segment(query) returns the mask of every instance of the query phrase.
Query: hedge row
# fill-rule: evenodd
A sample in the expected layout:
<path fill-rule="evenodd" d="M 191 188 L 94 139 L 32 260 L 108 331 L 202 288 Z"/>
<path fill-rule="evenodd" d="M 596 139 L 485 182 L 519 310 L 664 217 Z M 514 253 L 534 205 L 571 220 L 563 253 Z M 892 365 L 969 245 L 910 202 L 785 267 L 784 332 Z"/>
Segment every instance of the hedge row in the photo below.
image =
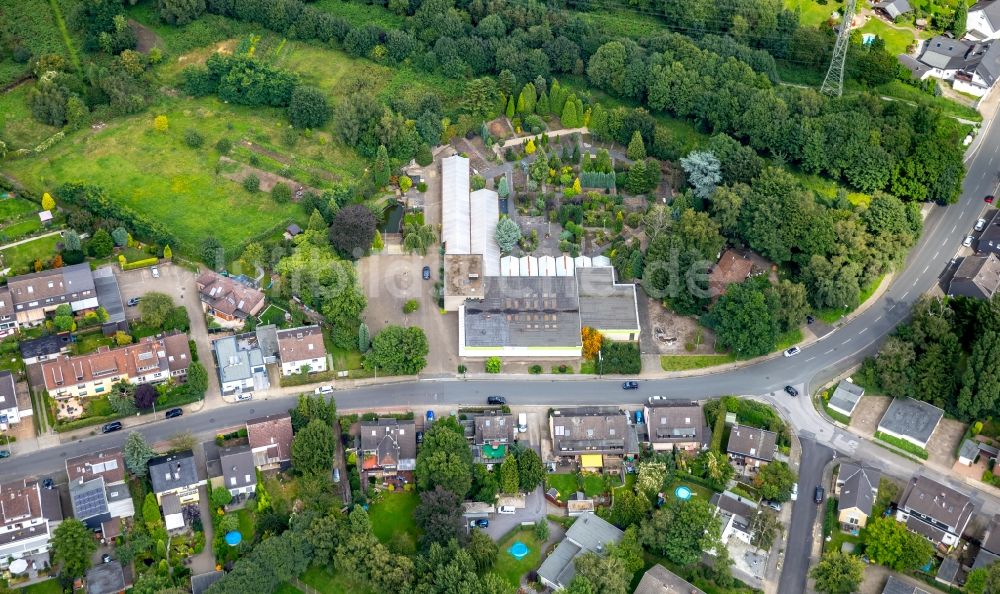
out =
<path fill-rule="evenodd" d="M 132 230 L 134 235 L 150 243 L 177 246 L 190 253 L 194 251 L 193 247 L 182 243 L 162 224 L 113 200 L 102 186 L 74 182 L 62 184 L 55 192 L 58 199 L 88 211 L 96 217 L 117 220 L 124 226 Z"/>
<path fill-rule="evenodd" d="M 159 259 L 155 257 L 125 263 L 122 267 L 122 271 L 126 271 L 151 266 L 158 264 Z"/>
<path fill-rule="evenodd" d="M 918 457 L 923 460 L 927 460 L 929 456 L 928 452 L 924 449 L 906 440 L 889 435 L 879 431 L 874 434 L 876 438 L 901 450 Z"/>

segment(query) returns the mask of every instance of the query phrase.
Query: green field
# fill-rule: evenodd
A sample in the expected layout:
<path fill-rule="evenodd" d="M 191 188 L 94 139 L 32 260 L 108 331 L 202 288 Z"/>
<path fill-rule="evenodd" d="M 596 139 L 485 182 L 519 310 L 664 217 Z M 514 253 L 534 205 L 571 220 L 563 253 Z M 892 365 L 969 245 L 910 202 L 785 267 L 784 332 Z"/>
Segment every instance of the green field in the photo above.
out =
<path fill-rule="evenodd" d="M 703 499 L 707 502 L 709 501 L 714 493 L 713 491 L 703 486 L 695 484 L 691 482 L 675 479 L 669 484 L 664 492 L 665 497 L 668 502 L 672 500 L 671 498 L 675 497 L 674 492 L 677 487 L 682 486 L 687 487 L 694 495 Z"/>
<path fill-rule="evenodd" d="M 38 217 L 26 219 L 16 223 L 0 228 L 0 235 L 4 236 L 8 240 L 16 240 L 41 230 L 42 225 Z"/>
<path fill-rule="evenodd" d="M 384 492 L 379 502 L 371 505 L 368 511 L 374 533 L 379 540 L 384 543 L 389 543 L 396 534 L 401 534 L 407 537 L 415 544 L 421 533 L 414 522 L 413 513 L 420 501 L 419 496 L 412 492 Z"/>
<path fill-rule="evenodd" d="M 63 590 L 58 579 L 50 579 L 26 587 L 20 590 L 25 594 L 62 594 Z"/>
<path fill-rule="evenodd" d="M 353 26 L 359 26 L 367 24 L 373 24 L 385 29 L 402 29 L 404 18 L 391 12 L 379 4 L 365 4 L 340 0 L 318 0 L 312 4 L 316 8 L 343 18 Z"/>
<path fill-rule="evenodd" d="M 830 2 L 824 5 L 820 4 L 815 0 L 784 0 L 784 6 L 790 10 L 799 12 L 799 21 L 801 25 L 813 27 L 817 26 L 825 22 L 831 18 L 833 12 L 842 10 L 842 4 L 837 2 Z"/>
<path fill-rule="evenodd" d="M 300 581 L 324 594 L 373 594 L 372 590 L 366 587 L 362 587 L 338 574 L 331 574 L 327 567 L 312 566 L 300 577 Z"/>
<path fill-rule="evenodd" d="M 27 82 L 7 92 L 0 94 L 0 139 L 8 144 L 8 150 L 12 151 L 22 148 L 33 148 L 49 137 L 58 132 L 58 128 L 39 123 L 32 119 L 27 104 L 27 96 L 35 83 Z"/>
<path fill-rule="evenodd" d="M 869 19 L 867 23 L 858 30 L 862 34 L 868 33 L 875 34 L 885 42 L 886 49 L 890 54 L 895 55 L 907 53 L 908 46 L 915 43 L 915 37 L 913 31 L 909 30 L 902 30 L 892 27 L 880 19 L 874 17 Z"/>
<path fill-rule="evenodd" d="M 0 200 L 0 222 L 6 222 L 21 218 L 34 213 L 40 209 L 39 205 L 26 199 L 20 198 Z"/>
<path fill-rule="evenodd" d="M 53 14 L 52 8 L 47 0 L 19 0 L 15 2 L 0 2 L 0 23 L 4 23 L 6 28 L 14 33 L 14 38 L 17 42 L 30 50 L 33 56 L 48 54 L 59 54 L 69 59 L 69 53 Z M 13 62 L 10 51 L 0 52 L 0 86 L 14 80 L 28 70 L 27 65 Z M 57 5 L 64 16 L 73 13 L 77 8 L 80 0 L 60 0 Z M 78 36 L 73 34 L 70 41 L 79 47 Z"/>
<path fill-rule="evenodd" d="M 0 251 L 0 261 L 3 267 L 10 267 L 16 269 L 23 266 L 31 266 L 37 260 L 45 261 L 54 257 L 57 252 L 56 247 L 61 237 L 57 234 L 44 237 Z"/>
<path fill-rule="evenodd" d="M 538 542 L 533 530 L 523 530 L 519 529 L 511 532 L 498 543 L 499 553 L 493 571 L 502 577 L 513 587 L 519 587 L 521 577 L 530 571 L 537 569 L 541 562 L 541 550 L 543 543 Z M 518 540 L 525 544 L 529 549 L 529 554 L 519 560 L 514 558 L 508 551 L 509 547 Z"/>

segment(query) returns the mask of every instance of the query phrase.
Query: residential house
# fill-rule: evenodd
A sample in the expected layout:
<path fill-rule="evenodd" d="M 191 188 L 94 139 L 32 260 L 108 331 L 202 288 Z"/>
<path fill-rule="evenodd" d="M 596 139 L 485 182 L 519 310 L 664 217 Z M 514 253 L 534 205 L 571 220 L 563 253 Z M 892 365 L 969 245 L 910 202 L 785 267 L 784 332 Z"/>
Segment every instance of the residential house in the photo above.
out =
<path fill-rule="evenodd" d="M 65 464 L 68 478 L 71 503 L 74 517 L 82 521 L 91 529 L 100 533 L 105 541 L 110 541 L 121 534 L 121 524 L 123 519 L 133 517 L 135 513 L 134 505 L 126 481 L 126 475 L 123 455 L 121 449 L 112 448 L 67 459 Z"/>
<path fill-rule="evenodd" d="M 402 475 L 404 479 L 410 480 L 416 464 L 416 433 L 414 421 L 391 418 L 380 418 L 374 421 L 362 421 L 360 428 L 361 446 L 361 470 L 365 475 L 382 478 Z"/>
<path fill-rule="evenodd" d="M 974 512 L 974 507 L 970 497 L 934 480 L 924 476 L 916 476 L 909 481 L 899 501 L 896 516 L 897 520 L 905 523 L 908 529 L 925 537 L 938 547 L 949 550 L 957 544 Z"/>
<path fill-rule="evenodd" d="M 966 23 L 966 37 L 975 41 L 994 40 L 1000 38 L 1000 3 L 996 0 L 981 0 L 969 8 Z"/>
<path fill-rule="evenodd" d="M 567 516 L 572 517 L 577 517 L 586 513 L 590 513 L 595 512 L 595 502 L 593 498 L 589 497 L 582 491 L 576 491 L 567 498 L 566 504 Z"/>
<path fill-rule="evenodd" d="M 564 538 L 555 549 L 542 563 L 537 572 L 540 583 L 554 590 L 561 590 L 568 586 L 575 575 L 575 559 L 585 553 L 601 553 L 610 545 L 619 543 L 625 533 L 593 513 L 585 513 L 577 518 L 567 531 Z"/>
<path fill-rule="evenodd" d="M 5 286 L 0 288 L 0 338 L 4 338 L 13 334 L 18 329 L 18 324 L 12 299 L 9 288 Z"/>
<path fill-rule="evenodd" d="M 930 591 L 894 575 L 890 575 L 882 591 L 882 594 L 932 594 Z"/>
<path fill-rule="evenodd" d="M 709 292 L 713 299 L 722 295 L 729 285 L 742 282 L 751 276 L 754 266 L 748 254 L 732 249 L 727 249 L 721 255 L 718 262 L 713 266 L 709 274 Z"/>
<path fill-rule="evenodd" d="M 509 451 L 510 446 L 515 443 L 516 426 L 515 417 L 511 414 L 498 413 L 492 414 L 486 413 L 477 415 L 473 418 L 474 432 L 474 438 L 473 448 L 474 458 L 490 467 L 495 463 L 501 463 Z"/>
<path fill-rule="evenodd" d="M 985 96 L 990 90 L 1000 74 L 1000 45 L 989 41 L 960 40 L 945 36 L 938 36 L 924 43 L 922 52 L 917 60 L 929 67 L 922 75 L 921 80 L 930 77 L 951 81 L 955 90 L 981 97 Z"/>
<path fill-rule="evenodd" d="M 914 11 L 907 0 L 884 0 L 882 1 L 873 3 L 873 8 L 880 14 L 891 21 L 896 21 L 899 17 Z"/>
<path fill-rule="evenodd" d="M 53 531 L 63 519 L 58 489 L 44 489 L 37 481 L 30 479 L 23 479 L 0 484 L 0 569 L 6 570 L 12 560 L 23 559 L 36 562 L 36 567 L 47 565 Z"/>
<path fill-rule="evenodd" d="M 242 326 L 247 317 L 257 316 L 263 309 L 265 304 L 265 296 L 261 291 L 243 284 L 231 277 L 226 277 L 214 272 L 207 272 L 198 277 L 196 283 L 204 310 L 215 318 L 217 322 L 224 326 L 237 327 Z"/>
<path fill-rule="evenodd" d="M 651 402 L 644 407 L 644 414 L 648 434 L 647 439 L 655 451 L 670 451 L 674 449 L 690 452 L 696 452 L 702 449 L 706 442 L 705 420 L 701 406 L 693 402 L 681 402 L 663 400 Z"/>
<path fill-rule="evenodd" d="M 128 586 L 124 570 L 122 564 L 118 561 L 111 561 L 98 564 L 88 569 L 85 575 L 86 594 L 119 594 L 124 592 Z"/>
<path fill-rule="evenodd" d="M 15 277 L 8 280 L 7 287 L 16 317 L 16 322 L 21 325 L 37 325 L 44 321 L 46 314 L 55 310 L 60 305 L 69 303 L 74 313 L 95 309 L 100 306 L 89 263 L 83 263 Z M 0 314 L 8 308 L 5 294 L 0 300 Z"/>
<path fill-rule="evenodd" d="M 549 420 L 553 456 L 578 463 L 582 469 L 593 470 L 607 469 L 613 471 L 621 466 L 623 459 L 635 457 L 639 451 L 638 439 L 634 426 L 630 424 L 625 413 L 617 408 L 607 407 L 581 407 L 556 410 L 551 413 Z"/>
<path fill-rule="evenodd" d="M 775 459 L 777 437 L 776 433 L 762 429 L 737 424 L 732 427 L 727 447 L 727 452 L 731 461 L 742 471 L 747 473 L 755 471 Z"/>
<path fill-rule="evenodd" d="M 149 476 L 153 491 L 162 508 L 167 530 L 173 530 L 184 526 L 181 508 L 185 505 L 199 503 L 199 486 L 205 482 L 199 478 L 193 453 L 189 450 L 173 454 L 153 458 L 148 462 Z"/>
<path fill-rule="evenodd" d="M 963 296 L 977 299 L 990 300 L 1000 287 L 1000 260 L 995 253 L 990 252 L 983 256 L 968 256 L 964 258 L 955 273 L 949 285 L 948 292 L 949 296 Z"/>
<path fill-rule="evenodd" d="M 992 217 L 987 215 L 989 222 L 980 235 L 976 245 L 977 254 L 981 256 L 990 254 L 991 253 L 1000 258 L 1000 217 L 995 213 Z"/>
<path fill-rule="evenodd" d="M 51 396 L 57 399 L 103 395 L 109 393 L 116 382 L 125 381 L 133 384 L 160 383 L 173 379 L 182 381 L 192 360 L 187 335 L 176 333 L 157 338 L 152 336 L 141 339 L 138 343 L 113 349 L 102 347 L 95 352 L 79 356 L 63 355 L 41 364 L 45 388 Z"/>
<path fill-rule="evenodd" d="M 721 527 L 721 540 L 723 544 L 728 544 L 730 539 L 734 537 L 747 544 L 751 544 L 752 534 L 752 520 L 759 512 L 758 503 L 727 490 L 722 493 L 716 493 L 711 497 L 710 502 L 716 509 L 716 514 Z"/>
<path fill-rule="evenodd" d="M 99 305 L 107 314 L 107 319 L 101 326 L 103 334 L 107 336 L 113 336 L 118 330 L 128 333 L 129 328 L 125 313 L 125 305 L 122 299 L 121 292 L 115 272 L 115 267 L 110 265 L 95 269 L 92 274 Z"/>
<path fill-rule="evenodd" d="M 910 398 L 894 398 L 879 423 L 876 431 L 889 436 L 905 440 L 921 448 L 926 448 L 931 437 L 944 415 L 944 411 L 926 402 Z"/>
<path fill-rule="evenodd" d="M 706 593 L 665 568 L 661 564 L 656 564 L 646 571 L 635 590 L 633 594 L 704 594 Z"/>
<path fill-rule="evenodd" d="M 1000 451 L 996 448 L 986 443 L 971 439 L 965 439 L 960 446 L 958 458 L 958 463 L 968 467 L 972 465 L 981 455 L 989 459 L 996 459 Z"/>
<path fill-rule="evenodd" d="M 839 382 L 828 402 L 828 406 L 833 410 L 850 418 L 864 393 L 864 389 L 850 381 L 848 378 Z"/>
<path fill-rule="evenodd" d="M 222 394 L 239 394 L 269 389 L 270 385 L 266 364 L 264 350 L 260 347 L 257 332 L 222 338 L 213 342 L 213 350 L 218 373 Z"/>
<path fill-rule="evenodd" d="M 236 502 L 241 502 L 256 491 L 257 478 L 253 452 L 249 445 L 229 447 L 220 450 L 220 463 L 224 488 L 228 489 Z"/>
<path fill-rule="evenodd" d="M 323 372 L 327 370 L 327 354 L 324 344 L 322 330 L 318 325 L 309 326 L 277 331 L 277 340 L 281 365 L 282 376 L 288 376 L 306 371 L 313 373 Z"/>
<path fill-rule="evenodd" d="M 872 468 L 848 462 L 841 462 L 835 483 L 834 493 L 838 498 L 838 520 L 843 530 L 853 532 L 865 527 L 877 496 L 879 484 L 881 477 L 880 472 Z"/>
<path fill-rule="evenodd" d="M 19 424 L 23 417 L 31 416 L 33 412 L 30 396 L 25 385 L 17 384 L 11 371 L 0 371 L 0 430 L 6 431 L 10 426 Z"/>
<path fill-rule="evenodd" d="M 291 460 L 291 448 L 293 437 L 293 430 L 290 417 L 286 412 L 253 419 L 247 421 L 246 426 L 248 434 L 248 440 L 254 459 L 254 465 L 261 470 L 270 470 L 288 466 Z"/>
<path fill-rule="evenodd" d="M 29 365 L 54 358 L 61 354 L 69 352 L 72 339 L 69 333 L 50 335 L 35 339 L 22 341 L 19 345 L 20 351 L 25 365 Z"/>
<path fill-rule="evenodd" d="M 987 527 L 981 542 L 980 549 L 972 566 L 972 570 L 987 567 L 1000 560 L 1000 514 L 995 514 Z"/>

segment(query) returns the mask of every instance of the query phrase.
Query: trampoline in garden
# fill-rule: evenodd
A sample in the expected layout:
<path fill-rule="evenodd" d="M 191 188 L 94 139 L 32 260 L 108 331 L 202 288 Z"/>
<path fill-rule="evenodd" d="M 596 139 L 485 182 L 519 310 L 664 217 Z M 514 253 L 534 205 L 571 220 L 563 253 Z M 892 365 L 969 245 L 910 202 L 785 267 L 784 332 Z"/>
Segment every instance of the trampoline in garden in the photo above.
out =
<path fill-rule="evenodd" d="M 224 539 L 227 545 L 231 546 L 237 546 L 242 540 L 242 536 L 240 532 L 236 531 L 231 531 L 224 536 Z"/>
<path fill-rule="evenodd" d="M 683 500 L 688 500 L 692 495 L 691 489 L 684 485 L 680 485 L 675 489 L 674 493 L 676 498 Z"/>
<path fill-rule="evenodd" d="M 529 549 L 522 541 L 516 541 L 509 547 L 508 551 L 514 558 L 519 560 L 522 559 L 529 554 Z"/>

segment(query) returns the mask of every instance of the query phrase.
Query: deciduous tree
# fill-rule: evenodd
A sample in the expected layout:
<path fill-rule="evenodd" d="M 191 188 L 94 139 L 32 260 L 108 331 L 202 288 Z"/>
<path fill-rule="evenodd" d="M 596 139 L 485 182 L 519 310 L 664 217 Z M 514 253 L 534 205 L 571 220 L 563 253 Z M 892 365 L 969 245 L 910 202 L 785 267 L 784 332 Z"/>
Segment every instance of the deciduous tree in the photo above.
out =
<path fill-rule="evenodd" d="M 74 518 L 69 518 L 62 521 L 53 533 L 52 545 L 54 562 L 60 565 L 62 574 L 71 578 L 81 578 L 91 565 L 91 556 L 96 549 L 97 545 L 90 531 L 83 522 Z"/>
<path fill-rule="evenodd" d="M 464 436 L 464 431 L 454 418 L 445 418 L 436 422 L 425 432 L 424 441 L 418 453 L 415 473 L 418 487 L 422 490 L 431 490 L 438 486 L 462 496 L 468 492 L 472 482 L 472 455 Z"/>
<path fill-rule="evenodd" d="M 896 521 L 894 517 L 879 517 L 868 523 L 866 542 L 866 552 L 874 562 L 898 571 L 920 568 L 932 559 L 933 548 L 929 541 L 918 535 L 907 530 L 904 524 Z"/>
<path fill-rule="evenodd" d="M 123 449 L 123 453 L 126 466 L 130 472 L 137 476 L 142 477 L 146 476 L 148 472 L 147 462 L 156 455 L 155 451 L 150 447 L 141 433 L 132 430 L 126 439 Z"/>
<path fill-rule="evenodd" d="M 600 332 L 588 326 L 584 326 L 581 330 L 582 346 L 582 354 L 584 358 L 591 360 L 596 359 L 603 343 L 603 337 Z"/>
<path fill-rule="evenodd" d="M 375 216 L 365 205 L 355 204 L 341 209 L 335 217 L 331 225 L 329 234 L 331 245 L 343 255 L 347 257 L 355 258 L 366 253 L 371 245 L 376 226 Z"/>
<path fill-rule="evenodd" d="M 151 327 L 156 328 L 162 327 L 167 318 L 173 310 L 175 306 L 172 297 L 166 294 L 158 292 L 150 292 L 145 294 L 139 304 L 140 315 L 144 323 Z"/>
<path fill-rule="evenodd" d="M 412 375 L 418 373 L 427 365 L 426 357 L 429 351 L 429 345 L 425 334 L 422 328 L 414 326 L 404 328 L 399 326 L 391 325 L 382 329 L 372 340 L 371 350 L 365 357 L 363 364 L 365 368 L 370 370 L 377 369 L 388 375 Z"/>
<path fill-rule="evenodd" d="M 864 572 L 864 563 L 856 556 L 838 551 L 827 552 L 810 572 L 811 577 L 815 580 L 816 590 L 828 594 L 848 594 L 855 591 L 862 581 Z"/>
<path fill-rule="evenodd" d="M 292 93 L 288 108 L 288 117 L 294 127 L 302 129 L 307 128 L 315 129 L 323 127 L 330 118 L 331 111 L 325 94 L 317 88 L 303 85 L 298 85 Z"/>

